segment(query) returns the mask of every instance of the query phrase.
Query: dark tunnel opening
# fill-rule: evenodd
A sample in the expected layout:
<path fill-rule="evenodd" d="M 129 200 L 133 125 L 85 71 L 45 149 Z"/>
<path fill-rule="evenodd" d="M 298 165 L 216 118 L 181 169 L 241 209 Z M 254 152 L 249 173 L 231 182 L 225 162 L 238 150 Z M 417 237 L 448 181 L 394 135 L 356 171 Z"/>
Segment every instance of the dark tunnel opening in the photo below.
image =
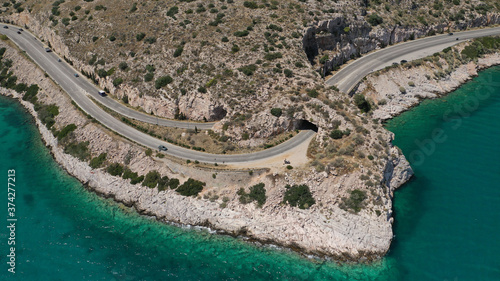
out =
<path fill-rule="evenodd" d="M 318 132 L 318 126 L 306 120 L 298 120 L 296 124 L 296 129 L 301 130 L 313 130 L 314 132 Z"/>

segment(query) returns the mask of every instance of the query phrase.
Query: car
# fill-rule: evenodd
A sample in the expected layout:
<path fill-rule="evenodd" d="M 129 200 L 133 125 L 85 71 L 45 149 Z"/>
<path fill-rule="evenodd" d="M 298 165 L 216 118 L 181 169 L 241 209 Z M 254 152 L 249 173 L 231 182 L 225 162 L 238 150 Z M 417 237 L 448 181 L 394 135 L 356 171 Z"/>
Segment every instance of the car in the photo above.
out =
<path fill-rule="evenodd" d="M 19 31 L 17 31 L 17 34 L 21 34 L 21 32 Z"/>
<path fill-rule="evenodd" d="M 459 40 L 458 36 L 456 39 L 457 40 Z"/>
<path fill-rule="evenodd" d="M 61 60 L 62 59 L 58 58 L 58 62 L 61 62 Z"/>
<path fill-rule="evenodd" d="M 158 148 L 159 151 L 167 151 L 168 150 L 167 147 L 166 147 L 163 145 L 159 145 Z"/>
<path fill-rule="evenodd" d="M 447 34 L 450 36 L 452 36 L 454 34 L 451 32 Z"/>
<path fill-rule="evenodd" d="M 3 26 L 4 29 L 8 29 L 8 26 Z"/>
<path fill-rule="evenodd" d="M 105 91 L 100 90 L 99 92 L 98 90 L 98 94 L 103 97 L 107 96 L 106 95 Z"/>
<path fill-rule="evenodd" d="M 52 52 L 52 50 L 50 48 L 46 47 L 45 50 L 47 52 Z"/>
<path fill-rule="evenodd" d="M 397 66 L 399 64 L 397 62 L 393 62 L 392 65 Z"/>
<path fill-rule="evenodd" d="M 399 62 L 403 63 L 407 63 L 407 60 L 402 60 Z"/>
<path fill-rule="evenodd" d="M 75 77 L 79 77 L 79 76 L 76 72 L 74 75 Z"/>
<path fill-rule="evenodd" d="M 25 31 L 21 28 L 19 28 L 19 31 Z"/>

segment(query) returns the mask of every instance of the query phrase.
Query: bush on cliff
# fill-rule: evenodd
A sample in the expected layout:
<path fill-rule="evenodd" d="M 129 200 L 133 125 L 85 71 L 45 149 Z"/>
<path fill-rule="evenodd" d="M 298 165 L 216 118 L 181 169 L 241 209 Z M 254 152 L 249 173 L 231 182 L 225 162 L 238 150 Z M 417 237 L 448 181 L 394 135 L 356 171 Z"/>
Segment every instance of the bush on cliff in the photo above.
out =
<path fill-rule="evenodd" d="M 108 173 L 114 176 L 121 176 L 123 173 L 124 168 L 123 167 L 121 164 L 117 163 L 113 163 L 108 166 L 107 171 Z"/>
<path fill-rule="evenodd" d="M 345 210 L 352 210 L 356 213 L 357 213 L 362 209 L 364 205 L 363 201 L 367 198 L 366 193 L 367 192 L 363 191 L 357 189 L 350 191 L 350 195 L 349 198 L 342 198 L 342 201 L 339 207 Z"/>
<path fill-rule="evenodd" d="M 137 172 L 133 172 L 128 168 L 126 168 L 122 176 L 123 179 L 131 179 L 131 184 L 136 184 L 142 182 L 144 179 L 144 175 L 140 176 L 138 176 Z"/>
<path fill-rule="evenodd" d="M 362 94 L 356 94 L 354 97 L 354 102 L 357 107 L 363 112 L 368 112 L 371 110 L 371 106 L 370 104 L 365 98 Z"/>
<path fill-rule="evenodd" d="M 159 184 L 157 183 L 161 180 L 161 176 L 159 172 L 155 170 L 154 170 L 147 173 L 143 182 L 142 181 L 142 185 L 150 188 L 154 188 Z"/>
<path fill-rule="evenodd" d="M 250 192 L 248 193 L 245 192 L 244 188 L 240 188 L 240 190 L 236 193 L 240 196 L 239 199 L 240 203 L 245 204 L 247 204 L 254 201 L 256 202 L 258 207 L 262 207 L 265 203 L 267 198 L 266 194 L 265 185 L 264 183 L 260 183 L 250 187 Z"/>
<path fill-rule="evenodd" d="M 173 81 L 173 78 L 167 75 L 168 76 L 163 76 L 159 78 L 155 81 L 155 88 L 158 89 L 159 89 L 169 84 Z"/>
<path fill-rule="evenodd" d="M 186 196 L 195 196 L 199 194 L 203 189 L 203 188 L 206 184 L 207 183 L 203 182 L 189 178 L 186 182 L 179 186 L 176 190 L 179 194 Z"/>
<path fill-rule="evenodd" d="M 86 142 L 80 142 L 78 143 L 74 142 L 68 143 L 66 147 L 64 148 L 64 152 L 73 156 L 81 160 L 82 161 L 86 161 L 90 156 L 90 154 L 88 150 L 88 146 L 89 142 L 88 141 Z"/>
<path fill-rule="evenodd" d="M 62 130 L 54 134 L 56 135 L 59 141 L 63 139 L 70 133 L 74 131 L 77 127 L 75 124 L 70 124 L 66 126 L 62 129 Z"/>
<path fill-rule="evenodd" d="M 299 207 L 301 209 L 307 209 L 311 207 L 315 203 L 315 199 L 313 198 L 308 186 L 306 185 L 295 185 L 291 186 L 289 185 L 284 186 L 286 189 L 283 201 L 283 203 L 288 204 L 295 207 Z"/>
<path fill-rule="evenodd" d="M 94 169 L 101 167 L 105 160 L 106 160 L 107 154 L 108 153 L 101 153 L 99 156 L 92 158 L 89 164 L 90 167 Z"/>

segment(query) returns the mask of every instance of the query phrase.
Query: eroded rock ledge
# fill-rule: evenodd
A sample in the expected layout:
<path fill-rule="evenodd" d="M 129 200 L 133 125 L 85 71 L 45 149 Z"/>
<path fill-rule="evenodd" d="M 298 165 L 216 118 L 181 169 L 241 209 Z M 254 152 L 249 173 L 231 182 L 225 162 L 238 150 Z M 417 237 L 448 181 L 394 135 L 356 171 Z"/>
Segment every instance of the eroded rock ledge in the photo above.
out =
<path fill-rule="evenodd" d="M 181 196 L 172 190 L 162 191 L 132 184 L 127 180 L 110 175 L 102 168 L 93 170 L 87 163 L 67 154 L 52 133 L 38 120 L 32 104 L 22 100 L 20 94 L 12 90 L 1 89 L 1 93 L 18 99 L 34 117 L 43 140 L 50 149 L 56 161 L 70 174 L 96 192 L 133 207 L 141 213 L 155 216 L 159 220 L 191 225 L 208 226 L 232 235 L 242 235 L 258 241 L 280 245 L 305 253 L 353 261 L 378 259 L 388 251 L 392 238 L 392 193 L 412 175 L 411 168 L 403 155 L 394 147 L 388 147 L 389 156 L 374 174 L 383 176 L 384 187 L 375 189 L 369 196 L 374 198 L 357 215 L 339 208 L 339 202 L 354 188 L 363 188 L 364 182 L 359 178 L 366 169 L 362 167 L 347 174 L 338 175 L 337 171 L 330 169 L 320 172 L 310 167 L 297 167 L 291 171 L 284 169 L 277 171 L 260 170 L 249 176 L 248 171 L 224 171 L 204 170 L 186 166 L 173 161 L 145 156 L 141 147 L 120 138 L 85 118 L 82 113 L 72 106 L 66 94 L 45 76 L 43 72 L 12 48 L 0 43 L 8 48 L 4 57 L 13 61 L 12 69 L 18 77 L 18 82 L 39 84 L 41 90 L 38 94 L 39 101 L 46 104 L 54 103 L 60 107 L 60 113 L 56 118 L 56 126 L 60 128 L 73 122 L 78 127 L 73 133 L 76 141 L 88 141 L 92 157 L 106 151 L 110 162 L 122 162 L 128 157 L 129 167 L 140 174 L 155 170 L 170 177 L 180 178 L 181 182 L 190 177 L 207 182 L 207 186 L 203 193 L 213 192 L 230 198 L 226 208 L 221 208 L 218 201 L 213 202 L 207 199 Z M 308 184 L 317 202 L 310 209 L 304 210 L 281 204 L 286 184 Z M 268 199 L 262 208 L 258 208 L 253 204 L 241 205 L 235 192 L 241 187 L 247 187 L 260 182 L 265 183 Z M 386 132 L 387 143 L 392 139 L 392 133 Z M 211 176 L 217 171 L 217 180 Z"/>

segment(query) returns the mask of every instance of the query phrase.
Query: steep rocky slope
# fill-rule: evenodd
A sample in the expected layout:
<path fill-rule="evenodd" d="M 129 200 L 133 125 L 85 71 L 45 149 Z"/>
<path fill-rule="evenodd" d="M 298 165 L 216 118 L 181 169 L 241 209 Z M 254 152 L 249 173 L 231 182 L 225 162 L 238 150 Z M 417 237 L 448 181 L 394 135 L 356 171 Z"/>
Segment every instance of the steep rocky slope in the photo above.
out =
<path fill-rule="evenodd" d="M 34 115 L 43 139 L 52 152 L 56 160 L 72 175 L 97 192 L 130 206 L 134 206 L 139 212 L 155 216 L 159 219 L 177 223 L 208 226 L 233 235 L 242 235 L 267 243 L 279 244 L 306 253 L 334 257 L 340 260 L 359 260 L 374 259 L 381 256 L 388 250 L 392 237 L 392 195 L 395 189 L 408 180 L 412 173 L 408 163 L 396 148 L 390 146 L 391 133 L 379 131 L 387 137 L 385 141 L 390 158 L 377 160 L 381 165 L 366 167 L 359 165 L 350 172 L 328 167 L 322 171 L 308 167 L 289 170 L 285 168 L 271 170 L 267 169 L 252 171 L 232 171 L 186 166 L 176 161 L 146 155 L 143 149 L 116 136 L 92 121 L 71 105 L 69 98 L 40 70 L 12 48 L 0 41 L 0 47 L 7 47 L 1 64 L 12 64 L 10 75 L 16 75 L 18 83 L 27 85 L 36 82 L 40 88 L 36 106 L 22 99 L 23 94 L 13 90 L 1 88 L 2 94 L 15 97 Z M 158 171 L 161 175 L 179 179 L 182 184 L 189 178 L 205 181 L 206 185 L 198 197 L 185 197 L 170 189 L 160 190 L 133 183 L 128 179 L 110 175 L 105 168 L 91 168 L 87 161 L 69 155 L 67 151 L 70 143 L 87 143 L 90 157 L 106 153 L 105 163 L 126 163 L 130 169 L 142 175 L 154 170 Z M 282 203 L 287 185 L 304 184 L 309 186 L 316 203 L 305 210 Z M 267 199 L 261 208 L 253 204 L 241 204 L 237 190 L 257 183 L 264 183 Z M 40 120 L 44 118 L 37 108 L 42 104 L 52 104 L 61 108 L 50 131 Z M 365 195 L 357 212 L 342 205 L 353 189 L 361 189 Z M 65 137 L 54 133 L 74 123 L 77 127 Z M 383 187 L 371 185 L 365 192 L 365 182 L 375 178 Z"/>

